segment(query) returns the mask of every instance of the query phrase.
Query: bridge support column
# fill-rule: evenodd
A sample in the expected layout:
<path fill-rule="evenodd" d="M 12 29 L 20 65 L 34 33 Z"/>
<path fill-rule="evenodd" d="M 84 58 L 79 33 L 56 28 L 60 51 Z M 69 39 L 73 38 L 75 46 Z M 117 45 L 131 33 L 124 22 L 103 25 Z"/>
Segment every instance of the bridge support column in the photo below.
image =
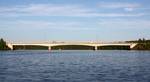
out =
<path fill-rule="evenodd" d="M 95 45 L 94 50 L 98 50 L 98 47 L 96 46 Z"/>
<path fill-rule="evenodd" d="M 48 50 L 51 50 L 51 46 L 50 47 L 49 45 Z"/>

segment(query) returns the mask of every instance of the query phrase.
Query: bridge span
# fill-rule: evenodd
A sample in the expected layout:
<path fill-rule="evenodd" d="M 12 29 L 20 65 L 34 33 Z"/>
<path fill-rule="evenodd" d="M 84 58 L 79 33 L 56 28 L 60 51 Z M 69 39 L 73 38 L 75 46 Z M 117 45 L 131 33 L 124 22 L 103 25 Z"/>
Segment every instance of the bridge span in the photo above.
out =
<path fill-rule="evenodd" d="M 137 44 L 138 43 L 90 43 L 84 42 L 86 43 L 82 42 L 75 42 L 71 43 L 69 42 L 65 42 L 63 43 L 7 43 L 8 47 L 12 50 L 14 50 L 14 46 L 41 46 L 48 47 L 48 50 L 51 50 L 52 47 L 59 46 L 65 46 L 69 45 L 67 46 L 72 45 L 76 45 L 85 46 L 89 46 L 94 47 L 94 50 L 98 50 L 98 47 L 105 46 L 126 46 L 130 48 L 130 49 L 134 48 Z"/>

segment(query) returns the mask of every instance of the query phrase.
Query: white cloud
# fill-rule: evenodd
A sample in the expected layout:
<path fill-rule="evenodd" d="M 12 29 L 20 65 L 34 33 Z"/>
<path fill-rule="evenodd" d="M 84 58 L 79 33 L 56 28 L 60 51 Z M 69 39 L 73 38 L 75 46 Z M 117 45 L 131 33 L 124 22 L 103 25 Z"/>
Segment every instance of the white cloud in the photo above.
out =
<path fill-rule="evenodd" d="M 0 14 L 7 14 L 11 13 L 9 14 L 24 15 L 36 15 L 51 16 L 68 16 L 77 15 L 81 13 L 86 13 L 92 11 L 85 8 L 80 7 L 82 6 L 72 5 L 60 5 L 44 4 L 31 4 L 29 5 L 20 6 L 10 7 L 6 7 L 0 8 Z"/>
<path fill-rule="evenodd" d="M 124 8 L 125 11 L 134 11 L 134 8 Z"/>
<path fill-rule="evenodd" d="M 120 19 L 113 19 L 111 20 L 102 20 L 99 22 L 99 26 L 100 25 L 104 27 L 111 28 L 126 28 L 126 29 L 130 28 L 139 29 L 150 28 L 150 22 L 149 24 L 150 20 L 140 20 L 134 19 L 134 20 Z"/>
<path fill-rule="evenodd" d="M 92 16 L 105 17 L 136 17 L 145 15 L 145 13 L 137 13 L 135 14 L 136 13 L 132 14 L 119 13 L 93 13 L 89 14 L 85 14 L 85 16 Z"/>
<path fill-rule="evenodd" d="M 141 5 L 137 3 L 128 3 L 114 2 L 108 2 L 110 3 L 106 2 L 108 3 L 104 2 L 102 2 L 97 5 L 101 8 L 104 8 L 117 9 L 121 8 L 125 10 L 126 11 L 132 11 L 137 8 L 141 7 Z"/>
<path fill-rule="evenodd" d="M 134 3 L 127 3 L 115 2 L 116 3 L 112 2 L 102 2 L 98 4 L 99 7 L 106 8 L 136 8 L 142 6 L 140 4 Z"/>
<path fill-rule="evenodd" d="M 46 29 L 50 29 L 65 30 L 88 30 L 93 28 L 91 28 L 85 27 L 85 24 L 80 22 L 71 22 L 73 21 L 67 22 L 69 21 L 65 22 L 60 22 L 46 21 L 41 21 L 31 20 L 33 21 L 29 20 L 18 20 L 14 21 L 10 21 L 4 22 L 6 21 L 0 22 L 0 27 L 3 27 L 3 29 L 9 29 L 7 28 L 12 29 L 26 29 L 30 30 L 37 29 L 41 29 L 41 30 L 43 29 L 48 30 Z"/>
<path fill-rule="evenodd" d="M 134 13 L 130 14 L 120 13 L 98 13 L 97 10 L 93 9 L 86 8 L 82 6 L 78 5 L 61 5 L 45 4 L 31 4 L 29 5 L 16 6 L 12 7 L 0 7 L 0 16 L 69 16 L 86 17 L 118 17 L 135 16 L 142 16 L 145 14 L 143 13 Z M 132 11 L 134 6 L 129 6 L 131 5 L 125 6 L 125 5 L 122 7 L 129 7 L 131 8 L 126 8 L 126 10 L 131 11 Z M 114 6 L 112 5 L 111 5 L 112 7 Z M 118 6 L 119 8 L 119 5 Z M 120 6 L 121 8 L 121 5 Z"/>

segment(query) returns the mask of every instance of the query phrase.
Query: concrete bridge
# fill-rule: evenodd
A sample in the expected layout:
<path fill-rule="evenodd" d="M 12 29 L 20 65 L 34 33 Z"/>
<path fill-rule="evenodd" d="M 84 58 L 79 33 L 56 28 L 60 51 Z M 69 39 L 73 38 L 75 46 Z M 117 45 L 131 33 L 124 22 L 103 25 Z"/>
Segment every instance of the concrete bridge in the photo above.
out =
<path fill-rule="evenodd" d="M 87 46 L 94 47 L 94 50 L 98 50 L 98 47 L 105 46 L 126 46 L 130 48 L 130 49 L 134 48 L 137 44 L 138 43 L 99 43 L 85 42 L 64 42 L 62 43 L 9 43 L 7 44 L 10 49 L 13 50 L 14 50 L 14 46 L 43 46 L 48 47 L 48 50 L 51 50 L 52 47 L 59 46 L 75 45 L 83 46 Z"/>

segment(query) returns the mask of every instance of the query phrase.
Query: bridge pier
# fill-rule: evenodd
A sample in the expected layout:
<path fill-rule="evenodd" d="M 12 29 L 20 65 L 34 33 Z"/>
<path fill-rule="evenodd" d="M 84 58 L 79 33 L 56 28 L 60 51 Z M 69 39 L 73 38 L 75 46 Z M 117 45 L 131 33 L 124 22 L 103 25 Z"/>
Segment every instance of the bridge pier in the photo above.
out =
<path fill-rule="evenodd" d="M 95 45 L 94 50 L 98 50 L 98 47 L 96 46 Z"/>
<path fill-rule="evenodd" d="M 51 50 L 51 46 L 48 46 L 48 50 L 50 51 Z"/>

